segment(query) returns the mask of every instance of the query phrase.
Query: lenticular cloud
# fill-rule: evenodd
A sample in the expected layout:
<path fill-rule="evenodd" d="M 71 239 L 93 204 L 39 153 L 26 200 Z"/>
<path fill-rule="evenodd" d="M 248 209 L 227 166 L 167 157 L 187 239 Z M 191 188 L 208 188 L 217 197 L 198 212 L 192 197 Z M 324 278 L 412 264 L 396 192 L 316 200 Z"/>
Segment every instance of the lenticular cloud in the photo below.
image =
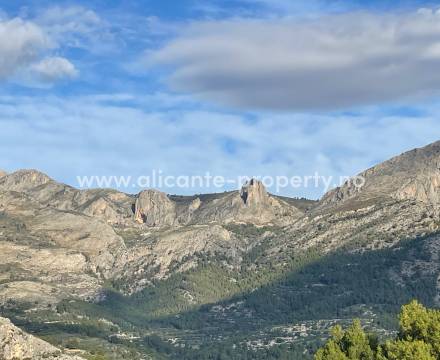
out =
<path fill-rule="evenodd" d="M 243 108 L 275 110 L 309 110 L 334 109 L 396 100 L 407 97 L 431 94 L 440 89 L 440 11 L 422 9 L 412 13 L 380 15 L 362 12 L 349 14 L 331 15 L 309 20 L 255 20 L 243 19 L 196 22 L 187 30 L 150 55 L 149 62 L 154 65 L 165 65 L 172 68 L 167 80 L 172 89 L 195 94 L 202 98 L 228 106 Z"/>

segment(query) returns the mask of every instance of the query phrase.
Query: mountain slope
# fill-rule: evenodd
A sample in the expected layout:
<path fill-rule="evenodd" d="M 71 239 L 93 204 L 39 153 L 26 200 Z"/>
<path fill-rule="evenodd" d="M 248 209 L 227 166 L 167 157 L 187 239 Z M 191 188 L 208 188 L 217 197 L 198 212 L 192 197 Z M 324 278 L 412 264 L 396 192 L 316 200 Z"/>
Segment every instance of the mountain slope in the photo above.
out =
<path fill-rule="evenodd" d="M 285 223 L 301 217 L 304 213 L 292 205 L 267 193 L 261 183 L 253 181 L 245 185 L 241 191 L 192 198 L 172 197 L 155 190 L 146 190 L 135 196 L 105 189 L 91 190 L 79 190 L 56 182 L 46 175 L 34 170 L 20 170 L 0 178 L 0 222 L 1 230 L 0 247 L 4 255 L 0 260 L 0 265 L 9 270 L 3 276 L 3 284 L 0 283 L 0 301 L 12 300 L 38 302 L 40 306 L 56 303 L 63 298 L 75 296 L 85 299 L 98 299 L 104 283 L 110 280 L 124 285 L 119 289 L 130 293 L 140 290 L 156 279 L 165 277 L 173 271 L 184 271 L 196 265 L 199 255 L 220 253 L 239 258 L 250 244 L 244 239 L 237 239 L 223 226 L 235 222 L 245 222 L 258 224 Z"/>
<path fill-rule="evenodd" d="M 358 189 L 353 182 L 348 182 L 343 186 L 327 193 L 320 202 L 320 208 L 329 209 L 339 208 L 342 205 L 354 207 L 361 206 L 362 203 L 393 199 L 402 200 L 415 200 L 426 204 L 437 205 L 440 203 L 440 140 L 423 148 L 412 150 L 384 162 L 365 171 L 357 176 L 365 179 L 365 185 Z"/>
<path fill-rule="evenodd" d="M 408 152 L 376 166 L 360 174 L 366 181 L 364 187 L 358 188 L 349 183 L 328 193 L 317 203 L 302 200 L 281 198 L 268 193 L 259 181 L 251 180 L 240 191 L 190 196 L 167 195 L 156 190 L 146 190 L 134 196 L 111 190 L 80 190 L 58 183 L 37 171 L 25 170 L 0 177 L 0 248 L 3 255 L 0 259 L 0 310 L 6 315 L 27 321 L 27 326 L 48 332 L 56 344 L 62 334 L 73 331 L 84 345 L 91 336 L 109 347 L 109 337 L 123 335 L 138 339 L 130 343 L 137 355 L 152 347 L 165 358 L 178 359 L 195 358 L 204 352 L 215 353 L 218 346 L 237 349 L 234 359 L 246 358 L 246 351 L 271 358 L 266 351 L 279 348 L 297 358 L 304 358 L 303 346 L 314 347 L 330 325 L 358 314 L 369 324 L 388 334 L 392 327 L 383 318 L 413 296 L 435 305 L 440 301 L 439 237 L 440 215 L 440 141 L 426 147 Z M 300 326 L 305 321 L 308 336 L 283 334 L 295 324 Z M 208 338 L 214 348 L 196 351 Z M 102 318 L 120 328 L 118 334 L 102 322 Z M 46 324 L 46 319 L 54 320 L 57 325 Z M 267 346 L 261 343 L 263 338 L 269 342 Z M 327 326 L 319 323 L 325 317 Z"/>

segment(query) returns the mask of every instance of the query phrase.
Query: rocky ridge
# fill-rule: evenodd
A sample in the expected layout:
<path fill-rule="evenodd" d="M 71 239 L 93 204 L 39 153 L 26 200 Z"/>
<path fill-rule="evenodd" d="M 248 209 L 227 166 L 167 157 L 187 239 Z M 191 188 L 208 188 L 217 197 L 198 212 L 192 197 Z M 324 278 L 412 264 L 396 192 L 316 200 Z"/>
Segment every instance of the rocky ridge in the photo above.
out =
<path fill-rule="evenodd" d="M 440 140 L 423 148 L 412 150 L 388 160 L 361 173 L 357 177 L 365 180 L 364 186 L 360 187 L 356 187 L 356 181 L 349 181 L 341 187 L 335 189 L 327 193 L 320 202 L 321 209 L 338 208 L 342 206 L 355 208 L 364 206 L 368 201 L 370 203 L 395 199 L 404 201 L 407 200 L 413 200 L 432 205 L 440 205 Z"/>
<path fill-rule="evenodd" d="M 108 189 L 80 190 L 56 182 L 46 175 L 35 170 L 20 170 L 0 178 L 0 249 L 3 255 L 0 259 L 0 267 L 6 270 L 1 276 L 0 287 L 0 303 L 15 300 L 38 304 L 43 307 L 72 296 L 91 300 L 99 298 L 102 284 L 111 279 L 129 284 L 127 292 L 140 290 L 154 279 L 166 277 L 176 268 L 183 271 L 197 265 L 195 254 L 203 253 L 212 255 L 218 253 L 235 257 L 247 246 L 233 237 L 223 226 L 232 222 L 247 222 L 254 224 L 286 223 L 302 216 L 303 212 L 286 202 L 268 194 L 260 182 L 252 181 L 240 191 L 199 197 L 174 197 L 155 190 L 145 190 L 135 196 Z"/>
<path fill-rule="evenodd" d="M 365 187 L 359 188 L 347 184 L 326 194 L 319 203 L 309 208 L 295 206 L 295 202 L 271 195 L 258 180 L 251 180 L 238 191 L 215 194 L 184 196 L 169 195 L 153 189 L 143 191 L 135 196 L 108 189 L 80 190 L 54 181 L 46 175 L 34 170 L 22 170 L 0 177 L 0 249 L 3 255 L 0 259 L 0 267 L 4 269 L 0 279 L 0 302 L 11 300 L 28 301 L 45 306 L 73 296 L 85 299 L 99 299 L 102 285 L 107 281 L 123 284 L 122 290 L 128 293 L 139 291 L 158 279 L 164 279 L 174 272 L 182 272 L 197 266 L 200 256 L 214 257 L 219 254 L 231 259 L 238 268 L 244 255 L 260 244 L 270 242 L 265 255 L 279 259 L 280 267 L 291 252 L 316 247 L 325 252 L 347 246 L 354 250 L 376 249 L 394 245 L 403 238 L 413 237 L 437 231 L 440 225 L 439 208 L 439 187 L 440 141 L 421 149 L 414 150 L 385 162 L 360 174 L 366 179 Z M 232 231 L 230 226 L 236 224 L 269 229 L 252 239 Z"/>
<path fill-rule="evenodd" d="M 21 193 L 26 195 L 43 206 L 59 210 L 72 211 L 95 217 L 112 225 L 130 223 L 132 220 L 132 208 L 134 201 L 134 197 L 111 189 L 101 189 L 79 190 L 67 185 L 59 183 L 55 181 L 46 175 L 36 170 L 20 170 L 0 178 L 0 189 L 6 191 L 12 191 Z"/>
<path fill-rule="evenodd" d="M 214 198 L 201 199 L 201 197 L 190 197 L 185 201 L 176 202 L 164 193 L 154 190 L 142 191 L 137 197 L 135 207 L 135 218 L 137 222 L 151 227 L 181 225 L 219 223 L 224 224 L 234 222 L 242 222 L 259 225 L 270 223 L 280 225 L 286 224 L 302 216 L 303 212 L 284 201 L 268 194 L 263 184 L 255 179 L 251 179 L 238 191 L 221 194 Z"/>

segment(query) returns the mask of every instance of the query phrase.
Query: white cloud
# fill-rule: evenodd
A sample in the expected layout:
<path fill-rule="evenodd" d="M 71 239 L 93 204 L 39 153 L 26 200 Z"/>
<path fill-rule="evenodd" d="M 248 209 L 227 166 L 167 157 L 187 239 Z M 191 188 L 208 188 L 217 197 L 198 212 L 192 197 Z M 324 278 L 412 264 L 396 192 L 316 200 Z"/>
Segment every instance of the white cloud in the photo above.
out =
<path fill-rule="evenodd" d="M 173 66 L 168 81 L 173 90 L 197 94 L 202 99 L 207 99 L 224 105 L 249 109 L 298 110 L 335 109 L 391 101 L 407 97 L 430 94 L 440 90 L 440 11 L 424 9 L 413 13 L 377 14 L 363 12 L 329 15 L 313 19 L 294 19 L 258 20 L 242 19 L 196 22 L 159 50 L 148 54 L 150 64 Z"/>
<path fill-rule="evenodd" d="M 55 33 L 92 33 L 102 22 L 101 18 L 92 10 L 79 6 L 68 6 L 70 7 L 53 6 L 41 12 L 37 19 L 38 22 L 43 24 L 47 27 L 51 27 Z"/>
<path fill-rule="evenodd" d="M 238 176 L 293 176 L 314 175 L 315 171 L 327 176 L 353 175 L 366 168 L 401 152 L 440 139 L 440 128 L 438 124 L 439 109 L 427 107 L 418 119 L 405 116 L 389 116 L 378 110 L 355 115 L 340 115 L 336 116 L 303 114 L 285 115 L 259 115 L 252 121 L 240 115 L 190 109 L 184 110 L 157 109 L 154 104 L 155 99 L 146 99 L 147 106 L 131 106 L 126 103 L 118 104 L 119 100 L 131 99 L 130 94 L 123 94 L 119 97 L 101 95 L 96 96 L 59 98 L 54 96 L 32 97 L 0 96 L 0 152 L 9 155 L 0 158 L 0 168 L 10 171 L 19 168 L 38 168 L 61 180 L 75 185 L 76 175 L 122 175 L 129 176 L 149 175 L 153 169 L 164 171 L 166 175 L 203 175 L 206 171 L 232 179 Z M 284 194 L 293 195 L 321 196 L 322 188 L 286 189 Z M 187 192 L 214 191 L 219 189 L 191 189 Z M 233 151 L 224 147 L 229 144 L 233 144 Z M 163 189 L 172 192 L 183 191 L 176 189 Z M 138 93 L 132 96 L 142 102 Z"/>
<path fill-rule="evenodd" d="M 0 20 L 0 78 L 4 79 L 13 75 L 19 70 L 33 63 L 40 55 L 42 51 L 51 47 L 52 43 L 41 28 L 31 22 L 16 18 L 9 20 Z"/>
<path fill-rule="evenodd" d="M 68 60 L 64 58 L 60 57 L 48 57 L 37 63 L 32 65 L 31 72 L 35 74 L 40 81 L 52 83 L 65 78 L 72 78 L 76 76 L 78 72 L 73 64 Z"/>
<path fill-rule="evenodd" d="M 73 6 L 54 6 L 43 10 L 34 18 L 35 22 L 45 29 L 49 36 L 59 44 L 65 47 L 73 47 L 85 49 L 90 52 L 102 55 L 103 52 L 114 48 L 116 40 L 111 28 L 111 24 L 100 17 L 97 13 L 90 9 L 80 6 L 75 5 Z"/>
<path fill-rule="evenodd" d="M 61 42 L 61 38 L 54 36 L 53 28 L 51 31 L 35 21 L 27 20 L 20 18 L 8 19 L 5 15 L 0 18 L 0 80 L 12 79 L 17 83 L 28 86 L 35 86 L 46 85 L 64 78 L 72 78 L 76 76 L 78 72 L 74 65 L 66 58 L 58 56 L 52 56 L 54 52 L 68 45 Z M 61 35 L 72 34 L 85 31 L 84 26 L 80 24 L 75 26 L 66 22 L 65 27 Z M 93 15 L 86 12 L 89 22 L 93 21 Z M 72 17 L 76 13 L 70 13 Z M 66 20 L 61 17 L 60 21 Z"/>

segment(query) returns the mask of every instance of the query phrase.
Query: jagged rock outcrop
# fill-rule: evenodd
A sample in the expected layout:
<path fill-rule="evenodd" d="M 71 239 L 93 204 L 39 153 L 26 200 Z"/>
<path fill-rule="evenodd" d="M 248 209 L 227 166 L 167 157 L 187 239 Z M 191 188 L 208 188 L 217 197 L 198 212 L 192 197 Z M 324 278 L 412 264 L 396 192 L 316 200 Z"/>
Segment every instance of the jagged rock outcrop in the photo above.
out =
<path fill-rule="evenodd" d="M 7 173 L 7 172 L 4 171 L 0 169 L 0 177 L 2 177 L 8 174 Z"/>
<path fill-rule="evenodd" d="M 302 211 L 280 199 L 268 194 L 263 184 L 259 181 L 252 179 L 244 185 L 241 190 L 217 194 L 211 194 L 192 197 L 169 197 L 164 193 L 154 190 L 147 190 L 140 193 L 137 198 L 135 216 L 136 221 L 151 227 L 197 224 L 243 222 L 260 225 L 269 223 L 284 224 L 303 215 Z"/>
<path fill-rule="evenodd" d="M 177 217 L 176 212 L 175 205 L 168 197 L 165 193 L 155 190 L 145 190 L 138 194 L 135 205 L 135 220 L 139 223 L 154 227 L 155 226 L 170 226 L 176 224 Z"/>
<path fill-rule="evenodd" d="M 83 360 L 83 358 L 78 356 L 72 356 L 64 354 L 61 350 L 42 340 L 23 331 L 11 323 L 8 319 L 0 317 L 0 359 L 5 360 L 77 360 Z"/>
<path fill-rule="evenodd" d="M 264 186 L 261 182 L 254 179 L 252 179 L 243 185 L 240 191 L 240 197 L 242 198 L 243 202 L 246 207 L 255 207 L 262 206 L 267 205 L 265 206 L 270 206 L 269 196 Z"/>
<path fill-rule="evenodd" d="M 198 210 L 193 213 L 191 223 L 203 223 L 203 224 L 215 222 L 223 223 L 240 222 L 248 223 L 257 225 L 270 224 L 275 224 L 280 225 L 292 222 L 304 215 L 303 212 L 294 206 L 278 198 L 268 194 L 263 184 L 259 180 L 252 179 L 244 185 L 241 190 L 222 194 L 215 198 L 208 201 L 202 202 Z"/>

